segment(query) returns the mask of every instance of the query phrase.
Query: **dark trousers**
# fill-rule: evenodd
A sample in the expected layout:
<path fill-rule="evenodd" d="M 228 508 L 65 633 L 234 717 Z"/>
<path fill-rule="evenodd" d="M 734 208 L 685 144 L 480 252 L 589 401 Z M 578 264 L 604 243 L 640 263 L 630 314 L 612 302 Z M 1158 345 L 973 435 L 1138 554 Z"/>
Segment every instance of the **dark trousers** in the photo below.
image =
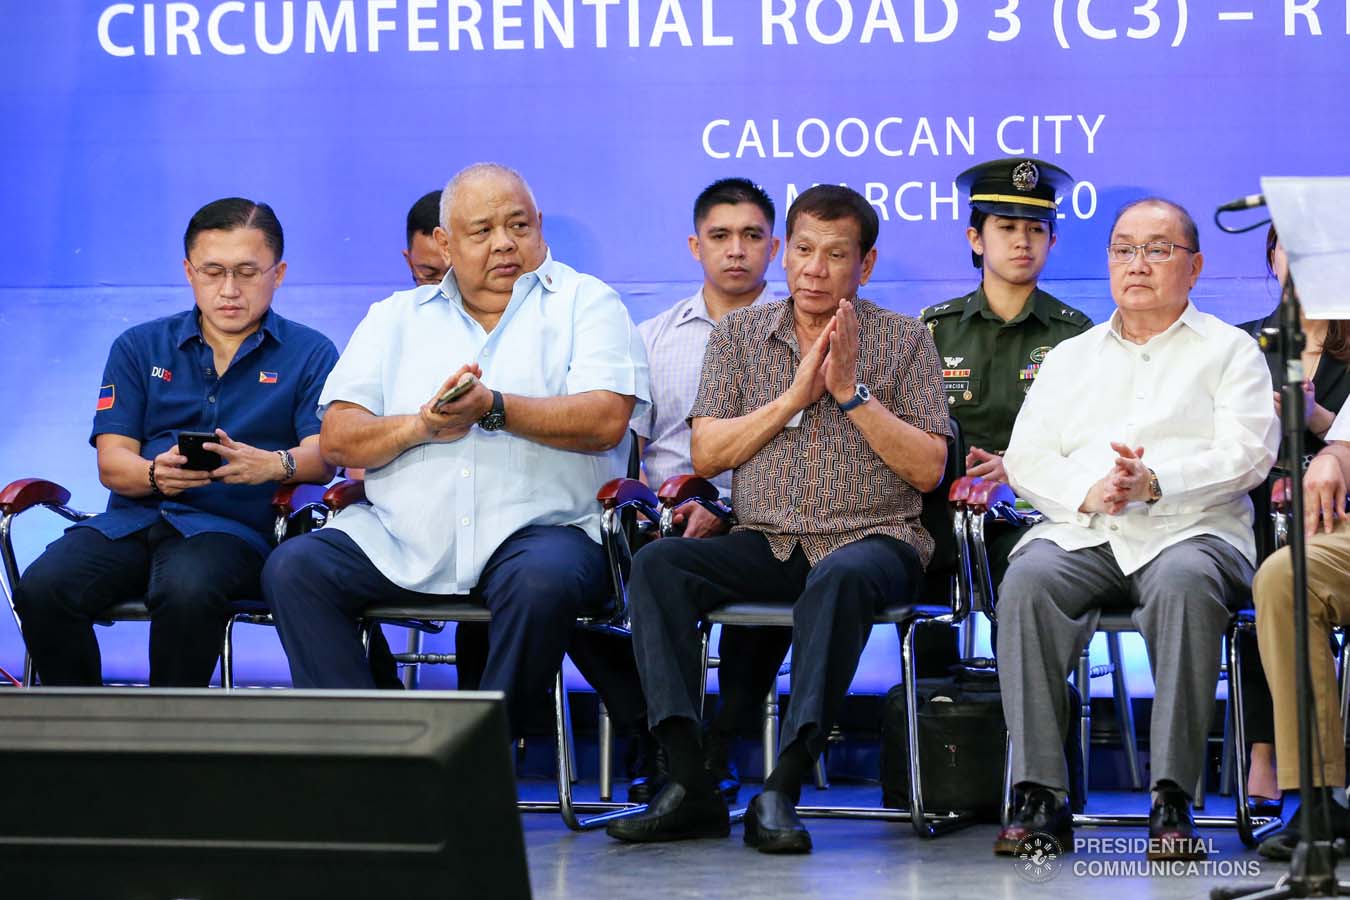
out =
<path fill-rule="evenodd" d="M 711 723 L 713 729 L 727 736 L 746 732 L 750 723 L 760 724 L 765 697 L 775 682 L 792 640 L 792 630 L 788 628 L 737 626 L 727 625 L 722 627 L 717 650 L 719 661 L 718 671 L 719 705 Z"/>
<path fill-rule="evenodd" d="M 22 621 L 24 638 L 41 682 L 49 686 L 89 686 L 102 684 L 101 659 L 93 624 L 104 610 L 119 602 L 144 596 L 150 612 L 150 685 L 157 686 L 203 687 L 208 685 L 220 654 L 229 602 L 257 596 L 263 560 L 256 550 L 235 536 L 210 533 L 187 538 L 162 519 L 148 528 L 113 541 L 91 527 L 74 527 L 53 543 L 26 570 L 13 597 Z"/>
<path fill-rule="evenodd" d="M 765 538 L 756 532 L 744 531 L 724 536 L 698 539 L 664 538 L 637 552 L 629 587 L 636 656 L 652 727 L 674 716 L 700 722 L 701 665 L 699 622 L 705 612 L 734 600 L 771 602 L 796 597 L 793 609 L 791 695 L 783 723 L 780 748 L 804 737 L 812 754 L 819 753 L 848 690 L 878 609 L 888 602 L 905 602 L 912 598 L 922 575 L 916 550 L 903 542 L 876 534 L 843 546 L 812 567 L 799 547 L 786 562 L 775 559 Z"/>
<path fill-rule="evenodd" d="M 480 688 L 504 691 L 512 735 L 522 735 L 531 700 L 549 689 L 571 640 L 575 618 L 601 606 L 607 596 L 609 580 L 603 548 L 578 528 L 567 526 L 529 526 L 512 535 L 492 554 L 468 600 L 482 604 L 492 612 L 488 652 Z M 274 615 L 296 688 L 369 688 L 374 686 L 357 627 L 360 613 L 370 605 L 383 602 L 425 602 L 436 598 L 400 587 L 385 577 L 348 535 L 335 529 L 326 529 L 289 540 L 272 553 L 263 575 L 263 594 Z"/>

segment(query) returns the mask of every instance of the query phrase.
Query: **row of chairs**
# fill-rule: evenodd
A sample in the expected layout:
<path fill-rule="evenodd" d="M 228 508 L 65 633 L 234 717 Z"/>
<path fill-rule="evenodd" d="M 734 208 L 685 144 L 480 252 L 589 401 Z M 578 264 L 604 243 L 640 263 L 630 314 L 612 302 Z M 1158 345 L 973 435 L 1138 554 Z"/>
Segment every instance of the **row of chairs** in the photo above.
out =
<path fill-rule="evenodd" d="M 958 476 L 966 453 L 954 419 L 944 483 L 924 497 L 924 523 L 938 545 L 924 587 L 916 601 L 889 605 L 877 614 L 876 623 L 896 625 L 901 636 L 902 683 L 906 686 L 910 779 L 910 809 L 815 806 L 798 810 L 804 816 L 909 821 L 920 835 L 930 837 L 972 822 L 974 817 L 962 811 L 931 811 L 924 806 L 918 744 L 918 703 L 914 637 L 918 627 L 962 627 L 970 637 L 975 614 L 994 620 L 995 599 L 984 541 L 985 528 L 1002 523 L 1030 524 L 1033 515 L 1019 510 L 1008 486 Z M 626 581 L 637 515 L 670 528 L 673 512 L 687 502 L 717 507 L 717 490 L 695 476 L 678 476 L 655 493 L 633 478 L 614 479 L 596 495 L 603 508 L 603 537 L 610 565 L 613 605 L 577 623 L 580 628 L 625 632 L 627 628 Z M 569 709 L 560 671 L 554 688 L 558 803 L 525 802 L 521 810 L 559 812 L 570 829 L 596 828 L 641 808 L 609 801 L 612 763 L 608 719 L 600 709 L 601 801 L 579 804 L 571 794 L 576 771 Z M 1201 817 L 1200 825 L 1236 827 L 1245 843 L 1255 843 L 1280 820 L 1253 817 L 1247 803 L 1237 631 L 1252 628 L 1250 614 L 1235 616 L 1227 644 L 1233 765 L 1237 773 L 1238 799 L 1235 817 Z M 365 499 L 363 482 L 345 481 L 326 489 L 313 486 L 285 486 L 274 498 L 276 541 L 323 525 L 328 518 Z M 42 506 L 75 523 L 91 516 L 69 507 L 70 493 L 52 482 L 23 478 L 0 491 L 0 554 L 4 561 L 6 594 L 14 610 L 11 589 L 20 576 L 11 540 L 14 517 L 29 509 Z M 486 622 L 488 611 L 459 597 L 433 603 L 374 607 L 366 611 L 365 627 L 380 623 L 403 625 L 419 635 L 440 630 L 448 622 Z M 1127 615 L 1107 614 L 1099 627 L 1106 632 L 1131 781 L 1137 790 L 1142 786 L 1118 635 L 1134 628 Z M 716 662 L 709 654 L 709 634 L 715 625 L 791 627 L 791 602 L 732 603 L 711 612 L 702 623 L 705 669 Z M 257 600 L 238 603 L 222 637 L 222 686 L 234 688 L 232 637 L 235 623 L 271 624 L 266 607 Z M 107 611 L 107 622 L 148 619 L 144 601 L 131 598 Z M 1146 816 L 1080 815 L 1074 820 L 1080 825 L 1137 825 L 1146 822 Z M 776 709 L 776 688 L 765 701 L 765 773 L 772 767 L 771 712 Z M 400 660 L 410 665 L 453 660 L 447 655 L 423 654 L 416 644 Z M 1085 655 L 1078 672 L 1079 689 L 1086 698 L 1089 672 Z M 1086 773 L 1091 721 L 1086 715 L 1081 733 Z M 32 662 L 25 660 L 24 684 L 33 683 Z M 1005 821 L 1011 809 L 1011 785 L 1005 786 Z"/>
<path fill-rule="evenodd" d="M 636 511 L 651 521 L 670 523 L 674 510 L 684 503 L 716 496 L 715 488 L 700 479 L 685 477 L 664 485 L 659 497 L 635 479 L 617 479 L 604 485 L 596 497 L 603 507 L 603 533 L 614 591 L 612 607 L 579 622 L 577 627 L 614 631 L 627 630 L 625 580 L 629 566 Z M 951 551 L 954 538 L 943 486 L 925 496 L 925 523 L 938 539 L 939 551 L 923 602 L 891 605 L 879 613 L 875 621 L 898 625 L 902 633 L 904 682 L 914 683 L 913 629 L 925 624 L 955 625 L 966 614 L 951 607 Z M 575 772 L 569 711 L 560 671 L 554 691 L 558 787 L 558 803 L 523 802 L 523 811 L 557 811 L 575 831 L 600 827 L 615 817 L 637 812 L 641 807 L 608 801 L 611 763 L 608 719 L 601 713 L 601 802 L 580 804 L 573 799 L 571 787 Z M 29 509 L 44 507 L 74 523 L 93 516 L 69 507 L 70 493 L 55 483 L 39 479 L 21 479 L 0 490 L 0 554 L 4 560 L 6 596 L 21 628 L 11 589 L 20 574 L 11 539 L 14 518 Z M 276 542 L 323 525 L 331 517 L 364 498 L 364 483 L 348 480 L 327 488 L 291 485 L 277 492 L 274 501 Z M 423 605 L 374 606 L 365 612 L 365 627 L 380 623 L 401 624 L 420 634 L 438 630 L 448 622 L 484 622 L 491 618 L 486 610 L 461 598 L 451 598 Z M 922 808 L 918 754 L 910 752 L 914 815 L 905 810 L 822 807 L 803 809 L 805 815 L 913 820 L 922 833 L 930 834 L 966 819 L 959 813 L 930 813 Z M 707 655 L 708 633 L 718 623 L 791 627 L 791 603 L 774 604 L 732 604 L 711 613 L 704 624 L 705 667 L 716 662 Z M 270 614 L 259 600 L 236 603 L 222 636 L 222 686 L 234 689 L 233 634 L 236 623 L 271 624 Z M 143 598 L 131 598 L 108 609 L 103 622 L 146 620 L 149 616 Z M 954 420 L 946 484 L 956 477 L 965 452 Z M 766 770 L 772 765 L 771 713 L 776 707 L 776 693 L 766 699 Z M 433 660 L 415 648 L 404 657 L 407 662 L 451 661 L 446 655 Z M 32 662 L 25 658 L 24 685 L 34 682 Z"/>

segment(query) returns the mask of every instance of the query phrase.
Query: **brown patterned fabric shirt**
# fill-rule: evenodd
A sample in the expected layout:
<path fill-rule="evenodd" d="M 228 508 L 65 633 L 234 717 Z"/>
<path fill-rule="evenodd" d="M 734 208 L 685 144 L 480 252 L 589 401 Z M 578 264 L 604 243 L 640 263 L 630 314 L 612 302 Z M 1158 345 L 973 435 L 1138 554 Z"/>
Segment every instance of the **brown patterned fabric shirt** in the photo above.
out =
<path fill-rule="evenodd" d="M 913 545 L 925 567 L 933 552 L 934 540 L 920 525 L 922 494 L 888 467 L 828 393 L 803 411 L 799 426 L 784 428 L 733 473 L 732 500 L 739 523 L 735 530 L 756 530 L 766 535 L 776 559 L 787 560 L 799 543 L 812 566 L 837 548 L 872 534 L 884 534 Z M 735 418 L 754 411 L 783 394 L 790 387 L 801 357 L 793 325 L 792 298 L 739 309 L 722 318 L 708 339 L 699 389 L 689 416 L 694 417 Z M 854 304 L 859 325 L 858 378 L 891 413 L 925 433 L 948 435 L 948 417 L 938 356 L 929 331 L 918 319 L 886 310 L 861 298 Z"/>

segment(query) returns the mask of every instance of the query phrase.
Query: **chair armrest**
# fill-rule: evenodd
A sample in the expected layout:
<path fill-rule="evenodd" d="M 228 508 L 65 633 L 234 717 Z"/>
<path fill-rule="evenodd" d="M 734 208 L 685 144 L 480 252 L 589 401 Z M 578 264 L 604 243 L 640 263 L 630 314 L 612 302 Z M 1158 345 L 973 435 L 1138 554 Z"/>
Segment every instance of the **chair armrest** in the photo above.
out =
<path fill-rule="evenodd" d="M 323 502 L 334 513 L 353 505 L 366 501 L 365 484 L 363 480 L 347 479 L 327 488 L 322 497 Z"/>
<path fill-rule="evenodd" d="M 1270 487 L 1270 504 L 1272 511 L 1279 513 L 1289 513 L 1292 501 L 1290 495 L 1291 480 L 1288 476 L 1277 479 Z"/>
<path fill-rule="evenodd" d="M 954 481 L 951 485 L 948 492 L 948 501 L 959 508 L 965 508 L 969 502 L 971 491 L 981 479 L 975 476 L 962 476 Z"/>
<path fill-rule="evenodd" d="M 1016 501 L 1016 495 L 1008 484 L 975 476 L 964 476 L 953 483 L 949 493 L 949 501 L 959 507 L 964 507 L 979 513 L 987 513 L 991 507 L 1004 503 L 1010 508 Z"/>
<path fill-rule="evenodd" d="M 710 502 L 717 502 L 721 492 L 708 480 L 692 474 L 684 474 L 670 477 L 659 488 L 657 495 L 664 507 L 673 508 L 691 500 L 701 499 Z"/>
<path fill-rule="evenodd" d="M 617 478 L 605 483 L 597 493 L 596 498 L 606 510 L 629 503 L 638 502 L 654 509 L 658 504 L 657 498 L 650 488 L 639 480 L 628 478 Z"/>
<path fill-rule="evenodd" d="M 327 488 L 323 485 L 302 483 L 281 485 L 275 493 L 272 500 L 272 507 L 277 516 L 291 516 L 298 510 L 310 505 L 323 503 Z"/>
<path fill-rule="evenodd" d="M 978 512 L 987 512 L 993 507 L 1000 504 L 1006 504 L 1010 509 L 1016 502 L 1016 496 L 1010 486 L 1002 482 L 981 479 L 979 483 L 972 487 L 968 502 L 970 508 Z"/>
<path fill-rule="evenodd" d="M 44 479 L 34 478 L 24 478 L 12 482 L 0 490 L 0 514 L 9 515 L 16 514 L 37 505 L 64 506 L 70 502 L 70 492 L 58 484 Z"/>

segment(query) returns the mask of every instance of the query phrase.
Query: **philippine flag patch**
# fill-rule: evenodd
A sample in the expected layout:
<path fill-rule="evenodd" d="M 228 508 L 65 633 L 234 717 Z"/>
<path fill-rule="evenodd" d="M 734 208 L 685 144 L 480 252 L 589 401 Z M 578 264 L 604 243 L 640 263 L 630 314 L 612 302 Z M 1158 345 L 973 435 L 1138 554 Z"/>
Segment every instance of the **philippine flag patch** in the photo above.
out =
<path fill-rule="evenodd" d="M 96 406 L 96 411 L 103 411 L 113 408 L 115 401 L 115 385 L 111 384 L 101 387 Z"/>
<path fill-rule="evenodd" d="M 275 384 L 278 380 L 278 375 L 276 372 L 260 371 L 259 376 L 259 383 L 266 384 Z"/>

